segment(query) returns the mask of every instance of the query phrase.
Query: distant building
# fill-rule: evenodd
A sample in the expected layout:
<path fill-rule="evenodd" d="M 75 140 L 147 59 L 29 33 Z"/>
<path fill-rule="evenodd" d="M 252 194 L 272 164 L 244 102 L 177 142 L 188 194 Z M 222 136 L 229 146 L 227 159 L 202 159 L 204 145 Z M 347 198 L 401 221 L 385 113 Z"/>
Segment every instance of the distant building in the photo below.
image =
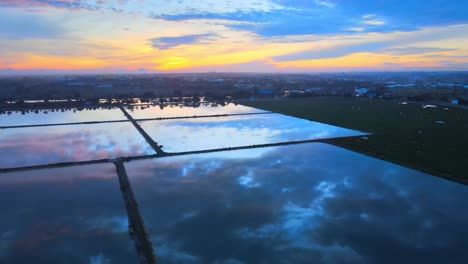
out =
<path fill-rule="evenodd" d="M 354 92 L 356 97 L 360 97 L 367 94 L 369 91 L 369 89 L 365 88 L 355 88 Z"/>
<path fill-rule="evenodd" d="M 310 92 L 308 93 L 315 92 L 320 92 L 324 89 L 320 88 L 309 88 L 304 91 L 306 92 Z"/>
<path fill-rule="evenodd" d="M 300 90 L 287 90 L 283 92 L 285 97 L 293 96 L 297 96 L 304 95 L 305 93 L 304 91 Z"/>
<path fill-rule="evenodd" d="M 456 86 L 456 84 L 450 83 L 437 83 L 439 84 L 431 85 L 431 87 L 436 87 L 434 88 L 441 87 L 447 87 L 445 88 L 449 87 L 448 88 Z"/>
<path fill-rule="evenodd" d="M 111 84 L 100 84 L 102 85 L 97 85 L 96 88 L 103 89 L 109 89 L 113 88 L 113 85 Z"/>
<path fill-rule="evenodd" d="M 83 86 L 86 84 L 82 82 L 70 82 L 66 84 L 68 85 L 66 86 Z"/>
<path fill-rule="evenodd" d="M 274 93 L 274 91 L 273 90 L 263 89 L 265 90 L 260 90 L 259 89 L 258 94 L 263 95 L 273 95 Z"/>
<path fill-rule="evenodd" d="M 321 88 L 309 88 L 305 90 L 306 93 L 313 94 L 321 94 L 323 93 L 323 89 Z"/>
<path fill-rule="evenodd" d="M 214 80 L 210 80 L 209 82 L 214 83 L 222 84 L 226 81 L 223 79 L 212 79 Z"/>
<path fill-rule="evenodd" d="M 408 84 L 398 84 L 388 85 L 387 88 L 393 88 L 408 87 L 413 87 L 416 85 L 412 83 Z"/>
<path fill-rule="evenodd" d="M 437 106 L 435 105 L 425 105 L 424 104 L 423 109 L 430 108 L 437 108 Z"/>
<path fill-rule="evenodd" d="M 286 91 L 286 95 L 291 96 L 301 96 L 305 94 L 305 92 L 301 90 L 293 90 L 289 91 Z"/>

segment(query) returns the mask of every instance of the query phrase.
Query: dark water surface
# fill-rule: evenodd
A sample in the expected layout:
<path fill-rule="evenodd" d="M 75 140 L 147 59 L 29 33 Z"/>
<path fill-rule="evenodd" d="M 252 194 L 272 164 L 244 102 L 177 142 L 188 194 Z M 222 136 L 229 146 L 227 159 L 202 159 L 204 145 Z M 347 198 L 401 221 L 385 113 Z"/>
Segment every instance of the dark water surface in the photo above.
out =
<path fill-rule="evenodd" d="M 0 126 L 10 126 L 33 125 L 47 124 L 68 123 L 103 121 L 126 120 L 126 118 L 123 113 L 119 108 L 111 108 L 109 109 L 103 108 L 97 109 L 83 109 L 79 110 L 75 109 L 53 109 L 37 110 L 37 113 L 31 111 L 27 113 L 21 113 L 21 111 L 16 111 L 9 114 L 0 114 Z"/>
<path fill-rule="evenodd" d="M 128 222 L 124 204 L 113 164 L 97 165 L 0 174 L 0 209 L 2 213 L 0 219 L 0 263 L 10 264 L 23 263 L 47 264 L 54 263 L 80 264 L 123 263 L 138 263 L 135 248 L 128 234 Z"/>
<path fill-rule="evenodd" d="M 126 165 L 141 211 L 152 237 L 157 255 L 163 263 L 466 263 L 468 256 L 466 241 L 468 234 L 468 187 L 346 150 L 320 143 L 166 158 L 131 162 Z"/>
<path fill-rule="evenodd" d="M 17 128 L 0 130 L 0 168 L 6 168 L 39 165 L 53 163 L 76 161 L 83 161 L 134 155 L 152 154 L 155 153 L 129 121 L 125 123 L 117 123 L 82 125 L 74 125 L 50 127 Z"/>
<path fill-rule="evenodd" d="M 142 127 L 155 141 L 164 146 L 163 150 L 167 152 L 179 152 L 245 146 L 293 141 L 298 141 L 353 136 L 366 135 L 366 133 L 325 124 L 278 114 L 264 114 L 258 115 L 203 118 L 196 118 L 158 121 L 143 121 L 139 123 Z"/>
<path fill-rule="evenodd" d="M 465 239 L 468 235 L 468 187 L 323 143 L 307 143 L 295 145 L 172 157 L 125 163 L 131 184 L 160 263 L 393 263 L 466 263 L 468 252 Z M 128 220 L 113 163 L 0 174 L 0 263 L 82 263 L 91 264 L 138 263 L 136 252 L 128 234 Z M 168 152 L 180 152 L 363 135 L 367 133 L 277 114 L 268 114 L 139 122 L 144 130 Z M 6 129 L 0 129 L 0 168 L 7 168 L 150 154 L 154 152 L 130 122 L 118 123 Z M 125 119 L 121 111 L 116 109 L 50 114 L 0 115 L 0 126 L 114 120 Z M 148 108 L 129 111 L 134 118 L 146 118 L 255 113 L 264 111 L 230 104 L 226 107 L 217 106 Z"/>
<path fill-rule="evenodd" d="M 132 109 L 126 110 L 131 114 L 134 119 L 161 118 L 176 117 L 201 116 L 214 115 L 242 114 L 261 113 L 266 113 L 267 111 L 262 110 L 249 107 L 241 105 L 236 105 L 232 103 L 226 105 L 208 104 L 202 104 L 196 107 L 174 105 L 164 106 L 152 106 L 136 107 Z"/>

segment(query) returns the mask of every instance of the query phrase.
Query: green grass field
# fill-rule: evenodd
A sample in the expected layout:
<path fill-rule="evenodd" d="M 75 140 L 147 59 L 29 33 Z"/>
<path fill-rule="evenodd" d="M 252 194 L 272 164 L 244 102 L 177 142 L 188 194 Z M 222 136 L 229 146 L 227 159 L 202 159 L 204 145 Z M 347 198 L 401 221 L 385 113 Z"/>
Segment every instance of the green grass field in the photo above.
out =
<path fill-rule="evenodd" d="M 455 107 L 423 108 L 421 103 L 399 104 L 398 102 L 348 98 L 309 98 L 303 99 L 244 101 L 242 104 L 283 114 L 357 130 L 373 133 L 367 140 L 362 138 L 354 138 L 332 139 L 329 143 L 435 175 L 468 183 L 468 110 Z M 444 124 L 436 123 L 443 120 Z"/>

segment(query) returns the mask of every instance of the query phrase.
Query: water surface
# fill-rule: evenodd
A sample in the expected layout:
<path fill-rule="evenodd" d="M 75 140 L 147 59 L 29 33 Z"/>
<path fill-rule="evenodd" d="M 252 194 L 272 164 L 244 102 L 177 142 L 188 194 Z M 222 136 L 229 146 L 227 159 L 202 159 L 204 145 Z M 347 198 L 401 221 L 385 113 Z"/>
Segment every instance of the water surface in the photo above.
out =
<path fill-rule="evenodd" d="M 167 152 L 178 152 L 245 146 L 296 141 L 322 139 L 340 137 L 365 135 L 365 133 L 339 127 L 278 114 L 263 114 L 261 115 L 233 116 L 227 117 L 198 118 L 155 121 L 143 121 L 139 123 L 151 137 L 158 143 L 163 145 L 163 149 Z"/>
<path fill-rule="evenodd" d="M 12 112 L 9 114 L 0 114 L 0 126 L 10 126 L 33 125 L 47 124 L 68 123 L 104 121 L 123 120 L 127 119 L 119 108 L 82 109 L 80 110 L 72 108 L 73 109 L 49 109 L 25 112 L 18 111 Z"/>
<path fill-rule="evenodd" d="M 219 115 L 238 114 L 263 113 L 268 112 L 266 111 L 249 107 L 241 105 L 236 105 L 231 103 L 226 105 L 210 104 L 201 104 L 195 107 L 189 106 L 179 105 L 149 106 L 130 108 L 127 111 L 131 114 L 133 118 L 137 119 L 158 118 L 180 117 L 195 116 Z"/>
<path fill-rule="evenodd" d="M 138 263 L 135 247 L 128 234 L 128 222 L 124 204 L 113 164 L 97 165 L 0 174 L 0 209 L 2 213 L 0 220 L 0 263 L 24 263 L 47 264 L 61 263 L 76 264 L 88 263 L 93 264 L 108 263 L 117 264 Z"/>
<path fill-rule="evenodd" d="M 115 123 L 83 125 L 74 125 L 50 127 L 18 128 L 0 130 L 0 168 L 6 168 L 39 165 L 54 163 L 76 161 L 81 161 L 137 155 L 154 154 L 154 152 L 130 122 L 125 123 Z"/>
<path fill-rule="evenodd" d="M 465 239 L 468 235 L 468 187 L 322 143 L 310 143 L 298 145 L 175 157 L 127 163 L 127 170 L 145 222 L 151 233 L 156 252 L 162 263 L 465 263 L 468 256 Z"/>

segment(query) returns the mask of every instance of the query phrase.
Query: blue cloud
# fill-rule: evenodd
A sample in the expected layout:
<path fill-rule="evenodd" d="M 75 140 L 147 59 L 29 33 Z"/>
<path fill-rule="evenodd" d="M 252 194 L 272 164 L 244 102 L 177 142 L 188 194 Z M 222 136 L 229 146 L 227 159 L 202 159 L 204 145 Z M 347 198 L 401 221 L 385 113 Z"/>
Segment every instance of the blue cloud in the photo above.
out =
<path fill-rule="evenodd" d="M 233 28 L 252 31 L 264 37 L 271 37 L 293 35 L 302 35 L 315 34 L 319 35 L 324 34 L 333 34 L 344 31 L 347 26 L 354 24 L 353 19 L 348 17 L 338 10 L 333 10 L 325 12 L 321 9 L 316 10 L 281 10 L 266 14 L 265 14 L 250 22 L 257 22 L 257 24 L 248 24 L 232 25 Z"/>
<path fill-rule="evenodd" d="M 468 2 L 456 0 L 383 0 L 379 1 L 371 0 L 347 1 L 343 0 L 335 0 L 341 8 L 351 13 L 367 15 L 374 14 L 388 18 L 392 23 L 399 24 L 409 23 L 418 26 L 429 26 L 438 25 L 446 23 L 460 23 L 468 21 L 468 17 L 466 10 L 468 7 Z"/>
<path fill-rule="evenodd" d="M 419 54 L 430 53 L 441 52 L 456 51 L 456 49 L 440 48 L 419 47 L 399 47 L 395 48 L 388 48 L 380 51 L 391 54 L 396 55 L 410 55 Z"/>
<path fill-rule="evenodd" d="M 40 38 L 47 39 L 52 39 L 59 38 L 63 37 L 66 33 L 64 29 L 55 23 L 43 19 L 39 17 L 32 14 L 22 15 L 4 12 L 0 9 L 0 39 L 16 40 L 21 39 L 36 39 Z"/>
<path fill-rule="evenodd" d="M 302 60 L 312 60 L 343 57 L 342 56 L 354 53 L 365 52 L 384 53 L 391 54 L 395 56 L 420 54 L 440 52 L 453 51 L 456 49 L 429 48 L 417 47 L 396 47 L 388 48 L 395 43 L 393 42 L 377 42 L 375 43 L 361 44 L 337 46 L 328 48 L 323 48 L 319 50 L 312 50 L 281 56 L 274 57 L 274 60 L 280 62 Z M 441 57 L 437 55 L 433 57 Z"/>
<path fill-rule="evenodd" d="M 36 0 L 36 2 L 40 3 L 44 3 L 44 4 L 59 8 L 76 9 L 92 9 L 94 10 L 96 8 L 89 4 L 81 1 L 72 0 L 72 1 L 51 0 L 50 0 Z"/>
<path fill-rule="evenodd" d="M 243 22 L 247 23 L 231 24 L 227 26 L 232 28 L 254 32 L 264 37 L 316 34 L 321 35 L 342 33 L 353 34 L 353 29 L 357 29 L 361 32 L 413 31 L 421 27 L 456 24 L 468 22 L 468 16 L 466 12 L 468 5 L 468 1 L 452 0 L 312 0 L 271 0 L 271 4 L 276 8 L 259 8 L 227 9 L 230 5 L 226 4 L 221 11 L 219 6 L 210 8 L 197 2 L 183 1 L 178 1 L 183 8 L 174 13 L 174 8 L 164 8 L 152 9 L 148 4 L 148 8 L 140 13 L 155 18 L 173 21 L 179 21 L 197 19 L 218 19 Z M 110 1 L 64 0 L 4 0 L 0 2 L 0 6 L 19 6 L 23 7 L 40 5 L 73 10 L 81 9 L 92 10 L 101 10 L 115 12 L 128 12 L 132 10 L 121 10 L 129 7 L 125 4 L 127 0 Z"/>
<path fill-rule="evenodd" d="M 162 50 L 166 50 L 175 47 L 186 44 L 191 44 L 212 39 L 215 36 L 212 34 L 196 34 L 192 35 L 187 35 L 175 37 L 164 37 L 154 38 L 150 40 L 151 42 L 152 47 Z"/>
<path fill-rule="evenodd" d="M 382 43 L 371 43 L 367 44 L 359 44 L 347 46 L 339 46 L 316 50 L 307 51 L 288 55 L 275 57 L 274 60 L 280 62 L 285 61 L 308 60 L 324 59 L 341 57 L 352 53 L 363 52 L 376 52 L 388 46 L 388 44 Z"/>
<path fill-rule="evenodd" d="M 228 25 L 232 28 L 254 32 L 264 37 L 316 34 L 321 35 L 342 33 L 353 34 L 351 28 L 359 28 L 361 32 L 377 32 L 412 31 L 421 27 L 454 24 L 468 22 L 466 12 L 468 5 L 467 1 L 449 0 L 415 0 L 411 1 L 405 0 L 384 0 L 380 1 L 368 0 L 351 1 L 347 0 L 317 0 L 313 1 L 295 0 L 276 0 L 275 3 L 283 6 L 285 8 L 268 12 L 240 12 L 219 14 L 215 13 L 206 13 L 164 14 L 152 17 L 174 21 L 194 19 L 220 19 L 245 22 L 251 22 L 247 24 Z"/>
<path fill-rule="evenodd" d="M 269 12 L 240 12 L 219 14 L 213 13 L 202 13 L 198 14 L 194 13 L 187 14 L 167 15 L 152 15 L 153 18 L 162 19 L 172 21 L 179 21 L 201 19 L 211 19 L 244 22 L 248 23 L 231 24 L 226 26 L 236 29 L 251 31 L 266 37 L 282 36 L 289 35 L 318 34 L 326 34 L 345 30 L 346 25 L 353 23 L 353 21 L 339 12 L 334 11 L 326 13 L 322 12 L 324 8 L 321 7 L 313 10 L 305 10 L 293 9 L 283 10 L 276 10 Z"/>
<path fill-rule="evenodd" d="M 0 3 L 0 7 L 17 7 L 21 8 L 36 7 L 51 7 L 59 9 L 76 10 L 87 10 L 92 11 L 105 10 L 119 13 L 124 11 L 117 7 L 108 4 L 107 1 L 97 0 L 99 1 L 74 0 L 2 0 Z M 120 5 L 124 2 L 119 2 Z"/>

